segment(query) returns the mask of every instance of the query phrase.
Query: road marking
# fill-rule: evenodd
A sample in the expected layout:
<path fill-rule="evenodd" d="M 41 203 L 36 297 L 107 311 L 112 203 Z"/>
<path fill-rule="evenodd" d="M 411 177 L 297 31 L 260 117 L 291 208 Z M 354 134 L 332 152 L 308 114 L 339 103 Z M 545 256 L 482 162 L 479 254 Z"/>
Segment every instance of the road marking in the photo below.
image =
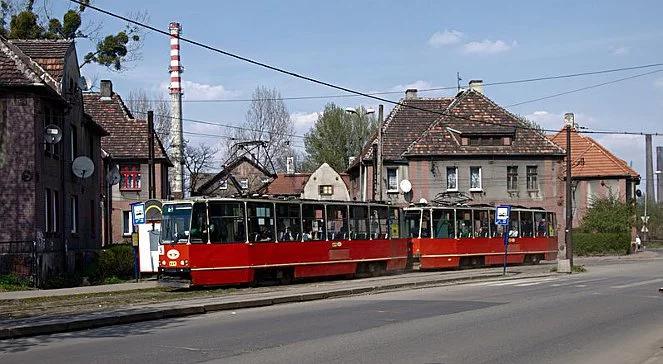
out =
<path fill-rule="evenodd" d="M 619 289 L 624 288 L 628 288 L 640 286 L 645 285 L 652 283 L 663 282 L 663 278 L 658 278 L 660 279 L 654 279 L 645 281 L 641 281 L 628 284 L 613 286 L 611 288 Z"/>
<path fill-rule="evenodd" d="M 527 283 L 521 284 L 517 284 L 516 287 L 525 287 L 530 286 L 537 285 L 548 282 L 557 278 L 549 278 L 551 279 L 546 279 L 534 282 Z"/>
<path fill-rule="evenodd" d="M 587 287 L 587 285 L 581 284 L 577 285 L 576 285 L 573 287 L 579 288 L 583 288 Z"/>

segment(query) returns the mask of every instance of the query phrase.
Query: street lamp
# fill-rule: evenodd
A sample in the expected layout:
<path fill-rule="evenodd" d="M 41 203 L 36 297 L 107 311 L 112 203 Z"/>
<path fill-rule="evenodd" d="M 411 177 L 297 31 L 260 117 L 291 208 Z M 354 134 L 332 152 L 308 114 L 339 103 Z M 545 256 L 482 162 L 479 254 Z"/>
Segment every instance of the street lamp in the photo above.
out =
<path fill-rule="evenodd" d="M 360 200 L 365 202 L 365 183 L 363 174 L 363 159 L 361 154 L 362 150 L 360 149 L 359 153 L 360 153 L 359 157 L 360 185 Z M 350 114 L 355 114 L 360 119 L 368 115 L 376 113 L 374 109 L 365 109 L 361 107 L 356 109 L 350 107 L 346 107 L 345 111 Z M 360 148 L 364 147 L 362 145 Z"/>

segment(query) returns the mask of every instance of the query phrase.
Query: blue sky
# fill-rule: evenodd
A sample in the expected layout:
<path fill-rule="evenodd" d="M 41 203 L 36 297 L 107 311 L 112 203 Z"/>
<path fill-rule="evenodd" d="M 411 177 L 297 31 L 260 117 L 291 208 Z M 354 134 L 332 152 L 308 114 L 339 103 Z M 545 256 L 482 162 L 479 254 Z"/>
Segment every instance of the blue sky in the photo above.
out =
<path fill-rule="evenodd" d="M 217 47 L 327 81 L 363 91 L 396 91 L 411 86 L 422 88 L 454 86 L 459 71 L 465 85 L 471 78 L 492 82 L 663 62 L 663 29 L 659 20 L 663 5 L 660 1 L 499 1 L 448 2 L 444 1 L 187 1 L 165 1 L 96 0 L 95 5 L 125 15 L 139 10 L 149 13 L 149 23 L 165 30 L 171 20 L 181 22 L 185 36 Z M 512 112 L 527 116 L 548 128 L 561 128 L 563 112 L 574 112 L 580 125 L 603 130 L 663 131 L 663 76 L 663 72 L 569 95 L 509 108 Z M 249 99 L 254 87 L 261 85 L 275 87 L 285 96 L 334 95 L 337 91 L 269 71 L 183 43 L 181 54 L 186 71 L 183 75 L 185 99 Z M 84 74 L 98 79 L 111 78 L 117 91 L 126 96 L 132 90 L 141 88 L 154 92 L 167 92 L 168 39 L 149 32 L 145 38 L 142 60 L 134 64 L 132 69 L 118 74 L 96 67 L 83 67 Z M 485 93 L 500 105 L 507 105 L 654 70 L 648 69 L 536 83 L 486 87 Z M 344 107 L 362 105 L 375 108 L 377 101 L 361 98 L 326 99 L 286 101 L 298 134 L 304 134 L 327 102 L 334 102 Z M 243 102 L 221 103 L 184 103 L 184 117 L 236 124 L 243 120 L 248 104 Z M 624 136 L 595 136 L 600 141 L 644 175 L 644 137 Z M 121 23 L 88 9 L 85 14 L 89 19 L 102 20 L 107 31 L 121 28 Z M 185 122 L 185 131 L 225 134 L 223 128 Z M 56 9 L 70 6 L 66 0 L 56 0 L 51 5 Z M 90 47 L 85 40 L 78 42 L 79 56 Z M 449 92 L 420 93 L 424 96 L 453 95 Z M 208 138 L 190 138 L 196 141 L 215 142 Z M 663 145 L 663 138 L 654 138 L 655 145 Z M 397 100 L 401 95 L 387 95 L 391 99 Z"/>

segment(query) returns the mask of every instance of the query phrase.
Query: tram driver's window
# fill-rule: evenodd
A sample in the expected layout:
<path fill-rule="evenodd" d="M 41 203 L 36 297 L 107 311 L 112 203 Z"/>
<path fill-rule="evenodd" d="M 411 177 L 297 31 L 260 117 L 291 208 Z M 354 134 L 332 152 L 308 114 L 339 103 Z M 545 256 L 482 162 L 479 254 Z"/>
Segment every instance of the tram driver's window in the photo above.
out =
<path fill-rule="evenodd" d="M 249 238 L 249 242 L 274 242 L 274 230 L 275 226 L 273 206 L 273 203 L 252 202 L 247 203 Z"/>
<path fill-rule="evenodd" d="M 208 243 L 207 212 L 207 205 L 203 202 L 198 202 L 193 205 L 192 217 L 190 229 L 190 243 Z"/>
<path fill-rule="evenodd" d="M 350 223 L 351 239 L 364 240 L 369 239 L 368 218 L 368 206 L 356 206 L 350 205 Z"/>
<path fill-rule="evenodd" d="M 556 215 L 553 213 L 549 212 L 547 213 L 548 219 L 548 236 L 552 237 L 557 235 L 556 232 Z"/>
<path fill-rule="evenodd" d="M 303 230 L 302 235 L 303 241 L 316 241 L 325 240 L 325 228 L 324 205 L 318 204 L 302 204 L 302 216 Z"/>
<path fill-rule="evenodd" d="M 302 235 L 301 237 L 300 224 L 301 220 L 300 213 L 300 205 L 297 203 L 277 203 L 276 206 L 277 232 L 277 237 L 278 241 L 301 241 Z"/>
<path fill-rule="evenodd" d="M 433 215 L 434 237 L 437 238 L 454 238 L 455 234 L 453 220 L 453 210 L 441 209 L 433 209 Z"/>

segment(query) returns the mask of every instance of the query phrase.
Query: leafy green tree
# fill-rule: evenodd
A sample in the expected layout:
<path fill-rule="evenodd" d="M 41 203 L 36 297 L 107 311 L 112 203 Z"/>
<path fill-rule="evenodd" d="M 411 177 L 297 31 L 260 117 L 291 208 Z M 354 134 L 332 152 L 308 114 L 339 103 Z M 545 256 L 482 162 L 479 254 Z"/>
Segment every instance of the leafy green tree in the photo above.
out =
<path fill-rule="evenodd" d="M 34 9 L 34 0 L 28 0 L 20 11 L 14 11 L 17 7 L 15 1 L 7 0 L 0 0 L 0 34 L 11 39 L 67 39 L 86 38 L 95 41 L 94 31 L 87 32 L 82 30 L 82 15 L 91 0 L 83 0 L 83 4 L 76 9 L 69 9 L 63 15 L 61 19 L 50 17 L 45 9 L 40 11 Z M 114 34 L 110 34 L 96 41 L 95 50 L 85 55 L 81 66 L 91 63 L 95 63 L 119 71 L 126 67 L 126 63 L 137 58 L 141 44 L 141 36 L 138 27 L 127 25 L 125 29 Z M 10 17 L 9 27 L 7 29 L 7 17 Z"/>
<path fill-rule="evenodd" d="M 606 197 L 594 198 L 591 202 L 591 206 L 587 211 L 581 222 L 580 229 L 586 232 L 593 233 L 619 233 L 630 232 L 634 222 L 635 210 L 633 205 L 626 202 L 621 202 L 615 195 L 610 195 Z"/>
<path fill-rule="evenodd" d="M 357 156 L 363 147 L 374 133 L 377 126 L 376 118 L 371 115 L 366 115 L 366 109 L 360 107 L 354 115 L 330 102 L 319 117 L 311 131 L 305 135 L 305 149 L 308 155 L 305 162 L 305 169 L 311 170 L 325 162 L 339 172 L 347 169 L 349 157 Z"/>

